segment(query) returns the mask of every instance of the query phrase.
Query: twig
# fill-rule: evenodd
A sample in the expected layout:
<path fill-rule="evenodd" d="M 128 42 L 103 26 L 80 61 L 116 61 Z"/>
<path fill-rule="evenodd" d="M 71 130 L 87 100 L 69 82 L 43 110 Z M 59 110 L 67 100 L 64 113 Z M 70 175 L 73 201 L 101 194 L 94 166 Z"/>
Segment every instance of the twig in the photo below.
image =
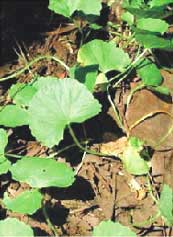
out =
<path fill-rule="evenodd" d="M 112 100 L 111 96 L 109 92 L 109 84 L 107 87 L 107 97 L 112 107 L 115 114 L 115 118 L 118 125 L 124 132 L 125 130 L 123 123 L 116 107 L 113 101 Z"/>
<path fill-rule="evenodd" d="M 34 64 L 38 62 L 39 61 L 47 59 L 48 60 L 53 60 L 60 64 L 68 71 L 69 71 L 69 67 L 62 61 L 56 57 L 55 56 L 45 55 L 43 56 L 39 56 L 34 59 L 28 63 L 25 67 L 14 73 L 6 77 L 2 78 L 0 78 L 0 81 L 6 81 L 6 80 L 14 78 L 20 75 L 26 71 L 30 67 Z"/>
<path fill-rule="evenodd" d="M 94 155 L 101 156 L 105 156 L 110 157 L 110 155 L 105 154 L 97 152 L 93 150 L 87 149 L 87 148 L 82 146 L 78 140 L 71 126 L 69 124 L 68 127 L 70 134 L 72 137 L 75 143 L 79 148 L 87 153 Z"/>

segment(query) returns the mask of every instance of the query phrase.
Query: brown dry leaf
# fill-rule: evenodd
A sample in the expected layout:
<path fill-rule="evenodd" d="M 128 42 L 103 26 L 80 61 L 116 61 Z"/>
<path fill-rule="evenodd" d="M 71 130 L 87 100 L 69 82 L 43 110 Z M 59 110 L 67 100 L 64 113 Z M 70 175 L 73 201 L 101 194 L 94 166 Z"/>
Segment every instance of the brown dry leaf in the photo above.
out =
<path fill-rule="evenodd" d="M 29 141 L 27 144 L 26 151 L 27 151 L 26 155 L 29 156 L 38 156 L 42 154 L 45 154 L 48 149 L 47 148 L 42 146 L 37 142 L 33 141 Z"/>
<path fill-rule="evenodd" d="M 145 141 L 145 144 L 154 148 L 157 150 L 164 150 L 173 148 L 173 131 L 160 143 L 160 142 L 165 136 L 169 130 L 173 125 L 173 119 L 170 117 L 173 116 L 173 105 L 170 100 L 169 103 L 162 100 L 150 91 L 145 89 L 135 93 L 129 106 L 126 113 L 126 120 L 129 127 L 133 127 L 131 130 L 130 133 L 131 136 L 135 136 L 144 141 Z M 151 116 L 137 124 L 140 119 L 150 114 L 154 114 Z M 162 110 L 162 113 L 158 112 Z M 134 127 L 132 126 L 136 124 Z"/>
<path fill-rule="evenodd" d="M 128 141 L 127 142 L 127 137 L 123 136 L 125 137 L 122 137 L 120 138 L 115 141 L 107 142 L 108 143 L 103 143 L 100 148 L 100 152 L 106 154 L 111 155 L 118 156 L 122 154 L 124 150 L 127 145 Z"/>

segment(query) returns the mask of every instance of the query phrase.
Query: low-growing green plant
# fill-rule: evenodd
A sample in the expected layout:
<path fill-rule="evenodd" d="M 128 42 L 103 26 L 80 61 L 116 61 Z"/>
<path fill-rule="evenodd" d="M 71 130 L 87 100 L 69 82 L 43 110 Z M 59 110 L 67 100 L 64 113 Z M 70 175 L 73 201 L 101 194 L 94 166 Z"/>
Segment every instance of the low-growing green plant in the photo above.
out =
<path fill-rule="evenodd" d="M 67 187 L 71 185 L 74 181 L 75 174 L 72 169 L 65 164 L 64 163 L 60 163 L 51 158 L 47 157 L 43 158 L 37 157 L 22 157 L 14 155 L 10 156 L 20 159 L 14 164 L 8 158 L 10 155 L 4 151 L 7 145 L 8 141 L 8 136 L 4 129 L 0 129 L 0 175 L 9 172 L 11 173 L 13 179 L 20 182 L 24 182 L 30 185 L 31 189 L 20 194 L 14 198 L 10 198 L 7 193 L 4 193 L 4 197 L 2 201 L 2 205 L 8 209 L 15 212 L 30 215 L 35 213 L 38 209 L 43 208 L 45 214 L 46 212 L 43 202 L 43 197 L 41 193 L 41 188 L 50 187 Z M 21 229 L 15 229 L 15 227 L 19 221 L 15 219 L 11 218 L 5 220 L 0 222 L 0 235 L 5 236 L 9 235 L 18 236 L 28 235 L 30 236 L 32 232 L 28 226 L 26 226 L 21 221 Z M 49 223 L 48 223 L 50 227 L 54 232 L 56 234 L 54 227 Z M 9 225 L 9 228 L 6 227 Z M 47 213 L 46 218 L 47 220 Z"/>
<path fill-rule="evenodd" d="M 118 88 L 131 72 L 134 71 L 141 81 L 136 88 L 132 89 L 126 101 L 127 108 L 135 91 L 146 88 L 169 96 L 170 92 L 167 87 L 162 86 L 163 79 L 160 72 L 160 65 L 157 65 L 152 50 L 156 48 L 173 50 L 173 39 L 167 37 L 169 25 L 165 19 L 172 13 L 166 9 L 169 4 L 173 4 L 172 0 L 152 0 L 148 1 L 140 0 L 124 0 L 123 3 L 124 12 L 122 16 L 122 20 L 127 23 L 133 39 L 136 43 L 137 54 L 132 58 L 127 52 L 127 48 L 119 47 L 114 40 L 106 41 L 95 39 L 81 45 L 78 51 L 76 64 L 70 68 L 57 57 L 48 55 L 39 56 L 31 61 L 23 68 L 11 75 L 0 79 L 0 81 L 4 81 L 19 76 L 34 64 L 41 60 L 53 60 L 62 65 L 67 70 L 68 77 L 61 80 L 55 77 L 34 77 L 30 83 L 16 83 L 10 87 L 8 94 L 11 104 L 0 107 L 0 126 L 13 128 L 27 125 L 31 131 L 32 134 L 41 144 L 51 148 L 59 144 L 63 137 L 65 129 L 68 129 L 76 145 L 81 149 L 91 154 L 104 155 L 82 146 L 78 140 L 73 130 L 73 124 L 76 123 L 80 124 L 89 119 L 97 115 L 101 112 L 102 106 L 93 94 L 97 85 L 103 84 L 109 101 L 114 110 L 117 123 L 124 133 L 126 133 L 128 138 L 128 144 L 120 157 L 125 169 L 130 173 L 134 175 L 148 174 L 150 166 L 147 160 L 145 159 L 144 150 L 145 143 L 130 135 L 130 129 L 125 128 L 124 123 L 110 95 L 110 90 Z M 30 186 L 30 190 L 25 191 L 14 198 L 9 197 L 6 192 L 1 204 L 6 208 L 15 212 L 31 215 L 41 208 L 50 227 L 55 234 L 57 234 L 55 229 L 48 217 L 43 201 L 42 188 L 53 187 L 67 187 L 73 184 L 75 178 L 75 174 L 72 169 L 65 164 L 57 162 L 53 156 L 44 158 L 36 157 L 27 157 L 9 153 L 5 151 L 8 141 L 8 137 L 5 129 L 0 129 L 0 174 L 4 174 L 10 172 L 13 179 L 19 182 L 25 182 Z M 73 22 L 77 17 L 85 15 L 89 19 L 94 16 L 99 16 L 102 8 L 101 0 L 87 1 L 83 0 L 77 1 L 67 0 L 49 0 L 49 9 L 68 18 Z M 158 212 L 155 217 L 162 216 L 167 226 L 173 225 L 172 191 L 169 186 L 164 185 L 159 201 L 155 199 L 158 207 Z M 33 236 L 33 232 L 31 228 L 23 223 L 14 218 L 8 218 L 0 222 L 0 235 L 9 235 L 20 236 L 22 235 Z M 109 221 L 102 223 L 94 229 L 93 236 L 115 236 L 137 236 L 131 230 L 118 223 Z M 153 113 L 145 116 L 131 126 L 131 128 L 147 118 L 155 114 L 155 110 Z M 117 74 L 111 78 L 107 76 L 112 70 Z M 172 126 L 167 133 L 172 132 L 173 128 Z M 89 21 L 91 26 L 96 21 Z M 18 160 L 14 163 L 13 158 Z"/>

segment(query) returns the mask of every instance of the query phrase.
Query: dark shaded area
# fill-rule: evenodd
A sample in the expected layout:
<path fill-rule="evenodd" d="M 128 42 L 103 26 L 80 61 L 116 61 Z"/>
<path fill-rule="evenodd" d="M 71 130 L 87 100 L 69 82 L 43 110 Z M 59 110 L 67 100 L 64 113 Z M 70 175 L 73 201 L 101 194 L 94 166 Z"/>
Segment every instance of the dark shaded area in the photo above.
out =
<path fill-rule="evenodd" d="M 75 181 L 72 186 L 69 187 L 64 189 L 65 188 L 50 188 L 45 190 L 51 197 L 56 199 L 59 200 L 80 200 L 84 201 L 89 200 L 93 200 L 95 196 L 95 195 L 90 183 L 86 180 L 84 178 L 77 176 Z M 44 193 L 44 188 L 43 191 Z"/>
<path fill-rule="evenodd" d="M 41 42 L 43 39 L 43 34 L 47 31 L 53 28 L 64 21 L 64 17 L 58 15 L 54 15 L 48 8 L 48 0 L 36 0 L 38 1 L 32 0 L 28 1 L 12 0 L 14 1 L 8 0 L 2 0 L 0 4 L 1 11 L 0 12 L 0 25 L 1 37 L 0 64 L 4 64 L 7 62 L 9 62 L 17 57 L 14 48 L 18 48 L 18 45 L 24 45 L 27 47 L 32 44 L 32 42 L 37 40 Z"/>
<path fill-rule="evenodd" d="M 48 233 L 47 233 L 39 228 L 32 228 L 34 232 L 34 236 L 49 236 Z"/>
<path fill-rule="evenodd" d="M 49 217 L 52 224 L 60 226 L 64 224 L 69 213 L 69 209 L 65 208 L 65 207 L 58 204 L 56 206 L 56 204 L 52 207 L 50 203 L 46 203 L 45 206 L 46 211 Z M 32 216 L 33 219 L 40 222 L 45 222 L 45 218 L 41 209 L 38 211 L 33 215 Z"/>

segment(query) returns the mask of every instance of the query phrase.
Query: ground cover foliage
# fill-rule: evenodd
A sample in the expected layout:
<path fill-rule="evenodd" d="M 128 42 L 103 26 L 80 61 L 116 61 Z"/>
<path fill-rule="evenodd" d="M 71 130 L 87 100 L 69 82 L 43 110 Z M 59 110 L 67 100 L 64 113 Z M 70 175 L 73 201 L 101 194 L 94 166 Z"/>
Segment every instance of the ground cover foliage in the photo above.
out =
<path fill-rule="evenodd" d="M 86 236 L 173 236 L 173 105 L 172 101 L 173 91 L 173 63 L 171 59 L 173 51 L 173 0 L 125 0 L 121 1 L 111 0 L 104 1 L 98 0 L 87 1 L 83 0 L 48 0 L 45 10 L 50 12 L 50 20 L 55 16 L 56 29 L 44 32 L 43 42 L 35 41 L 27 49 L 18 43 L 17 60 L 9 66 L 7 72 L 3 65 L 0 72 L 1 93 L 0 122 L 0 165 L 1 187 L 0 203 L 1 207 L 0 228 L 0 236 L 34 236 L 38 235 L 69 236 L 75 235 Z M 4 19 L 9 16 L 4 9 Z M 77 207 L 73 209 L 73 201 Z"/>

